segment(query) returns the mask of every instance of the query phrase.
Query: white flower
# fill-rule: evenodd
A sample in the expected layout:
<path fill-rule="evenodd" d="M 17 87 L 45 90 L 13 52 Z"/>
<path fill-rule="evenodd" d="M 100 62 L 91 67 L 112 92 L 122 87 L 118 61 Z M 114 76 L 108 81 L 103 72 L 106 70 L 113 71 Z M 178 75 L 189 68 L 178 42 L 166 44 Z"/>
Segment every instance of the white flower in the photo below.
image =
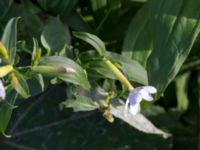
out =
<path fill-rule="evenodd" d="M 6 96 L 6 94 L 2 81 L 0 79 L 0 101 L 1 99 L 4 100 Z"/>
<path fill-rule="evenodd" d="M 144 86 L 136 88 L 131 92 L 130 92 L 125 105 L 126 115 L 128 111 L 128 107 L 130 109 L 130 113 L 133 115 L 135 115 L 139 113 L 141 108 L 140 107 L 140 103 L 142 100 L 151 101 L 153 100 L 153 98 L 151 94 L 155 94 L 157 91 L 157 89 L 155 87 L 151 86 Z"/>

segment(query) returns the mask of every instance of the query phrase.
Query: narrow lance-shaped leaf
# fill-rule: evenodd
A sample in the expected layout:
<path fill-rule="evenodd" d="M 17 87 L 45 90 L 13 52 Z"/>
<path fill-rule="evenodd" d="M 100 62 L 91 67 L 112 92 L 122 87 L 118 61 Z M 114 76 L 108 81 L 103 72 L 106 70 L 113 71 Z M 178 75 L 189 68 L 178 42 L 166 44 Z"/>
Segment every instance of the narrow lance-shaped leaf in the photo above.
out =
<path fill-rule="evenodd" d="M 38 72 L 47 74 L 52 75 L 55 77 L 57 77 L 64 81 L 73 83 L 81 86 L 86 89 L 89 89 L 90 87 L 89 80 L 88 82 L 86 73 L 77 63 L 70 59 L 65 57 L 57 56 L 52 56 L 48 57 L 43 57 L 40 62 L 38 67 L 32 69 Z M 43 69 L 38 70 L 39 68 L 43 67 Z M 50 66 L 48 67 L 44 68 L 46 67 L 44 66 Z"/>
<path fill-rule="evenodd" d="M 32 62 L 31 63 L 32 63 L 32 65 L 36 65 L 38 62 L 37 62 L 37 57 L 38 57 L 38 55 L 40 55 L 39 57 L 41 56 L 41 52 L 39 52 L 40 50 L 39 50 L 39 45 L 38 45 L 38 42 L 36 38 L 33 38 L 33 52 L 32 52 Z M 40 54 L 39 53 L 40 53 Z"/>
<path fill-rule="evenodd" d="M 18 17 L 10 19 L 5 28 L 2 36 L 1 40 L 5 45 L 5 46 L 9 52 L 10 56 L 11 63 L 13 64 L 15 59 L 16 51 L 17 35 L 17 24 L 20 17 Z"/>
<path fill-rule="evenodd" d="M 100 56 L 105 56 L 106 49 L 104 44 L 103 41 L 96 36 L 92 34 L 84 32 L 73 32 L 73 35 L 78 38 L 88 43 L 96 49 Z"/>
<path fill-rule="evenodd" d="M 0 132 L 4 134 L 12 114 L 12 112 L 14 108 L 15 101 L 17 97 L 17 93 L 13 90 L 9 90 L 11 91 L 7 91 L 7 93 L 6 100 L 1 103 L 0 106 Z"/>
<path fill-rule="evenodd" d="M 11 79 L 11 83 L 14 89 L 24 98 L 28 98 L 30 96 L 29 92 L 29 88 L 26 81 L 22 75 L 18 73 L 14 74 L 12 74 Z"/>

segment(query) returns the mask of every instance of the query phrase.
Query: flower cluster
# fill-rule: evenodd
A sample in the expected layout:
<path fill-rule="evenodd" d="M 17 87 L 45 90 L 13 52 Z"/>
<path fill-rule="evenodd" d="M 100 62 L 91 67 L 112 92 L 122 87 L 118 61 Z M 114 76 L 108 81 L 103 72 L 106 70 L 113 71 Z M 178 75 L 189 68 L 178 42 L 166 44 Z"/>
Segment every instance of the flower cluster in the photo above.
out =
<path fill-rule="evenodd" d="M 141 108 L 140 107 L 140 103 L 142 100 L 151 101 L 153 100 L 153 98 L 151 94 L 153 94 L 157 93 L 157 89 L 155 87 L 151 86 L 143 86 L 141 87 L 136 88 L 131 92 L 130 92 L 125 105 L 125 112 L 126 110 L 125 114 L 127 114 L 128 110 L 129 107 L 129 109 L 131 114 L 134 115 L 138 114 L 139 113 Z"/>

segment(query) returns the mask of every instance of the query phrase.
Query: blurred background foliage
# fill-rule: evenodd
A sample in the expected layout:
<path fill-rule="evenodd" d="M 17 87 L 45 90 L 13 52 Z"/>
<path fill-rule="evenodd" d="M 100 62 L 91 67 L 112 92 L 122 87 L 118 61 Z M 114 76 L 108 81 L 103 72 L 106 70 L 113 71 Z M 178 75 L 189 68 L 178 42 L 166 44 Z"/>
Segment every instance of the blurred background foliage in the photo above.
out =
<path fill-rule="evenodd" d="M 60 112 L 59 103 L 65 99 L 70 87 L 62 83 L 45 87 L 45 91 L 42 93 L 37 90 L 35 81 L 30 81 L 33 96 L 25 100 L 18 98 L 15 105 L 19 106 L 14 111 L 6 133 L 11 134 L 12 138 L 5 138 L 3 135 L 0 139 L 0 149 L 4 150 L 15 149 L 33 150 L 40 149 L 65 150 L 63 149 L 78 150 L 80 149 L 89 150 L 97 149 L 102 150 L 130 150 L 134 149 L 163 150 L 200 150 L 200 57 L 200 38 L 198 36 L 187 59 L 185 61 L 174 80 L 169 84 L 162 97 L 153 104 L 142 103 L 143 112 L 156 126 L 172 134 L 171 138 L 165 139 L 161 136 L 142 133 L 131 127 L 125 123 L 117 119 L 114 123 L 110 124 L 104 119 L 100 113 L 96 111 L 80 113 L 73 113 L 71 109 L 65 109 Z M 42 53 L 48 53 L 49 48 L 54 55 L 65 46 L 67 52 L 67 56 L 73 58 L 78 56 L 79 51 L 83 52 L 91 47 L 76 39 L 72 36 L 72 31 L 83 31 L 92 33 L 98 35 L 105 43 L 108 50 L 117 53 L 122 53 L 122 49 L 127 48 L 124 40 L 131 25 L 131 21 L 147 2 L 147 0 L 54 0 L 0 0 L 0 33 L 2 36 L 6 23 L 13 17 L 21 16 L 18 26 L 18 50 L 17 55 L 19 55 L 18 64 L 27 64 L 30 62 L 33 44 L 32 37 L 38 38 L 39 43 L 42 47 Z M 135 41 L 140 41 L 136 47 L 147 46 L 150 44 L 145 42 L 145 38 L 149 38 L 148 27 L 144 31 L 147 35 L 144 37 L 140 37 Z M 139 15 L 138 26 L 143 26 L 148 14 Z M 177 7 L 179 2 L 174 2 L 174 10 Z M 186 0 L 182 2 L 187 4 Z M 163 39 L 165 35 L 163 31 L 163 35 Z"/>

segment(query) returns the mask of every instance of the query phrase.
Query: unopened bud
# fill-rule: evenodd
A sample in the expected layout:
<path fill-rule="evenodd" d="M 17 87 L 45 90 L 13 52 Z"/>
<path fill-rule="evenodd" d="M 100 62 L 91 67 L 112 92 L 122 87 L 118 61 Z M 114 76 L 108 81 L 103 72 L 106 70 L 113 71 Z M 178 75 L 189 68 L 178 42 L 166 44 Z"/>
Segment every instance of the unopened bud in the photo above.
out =
<path fill-rule="evenodd" d="M 13 70 L 13 66 L 9 65 L 5 65 L 7 66 L 0 67 L 0 78 L 4 77 L 5 76 Z"/>
<path fill-rule="evenodd" d="M 6 48 L 2 42 L 0 42 L 0 52 L 7 60 L 9 56 L 8 53 L 8 52 Z"/>

